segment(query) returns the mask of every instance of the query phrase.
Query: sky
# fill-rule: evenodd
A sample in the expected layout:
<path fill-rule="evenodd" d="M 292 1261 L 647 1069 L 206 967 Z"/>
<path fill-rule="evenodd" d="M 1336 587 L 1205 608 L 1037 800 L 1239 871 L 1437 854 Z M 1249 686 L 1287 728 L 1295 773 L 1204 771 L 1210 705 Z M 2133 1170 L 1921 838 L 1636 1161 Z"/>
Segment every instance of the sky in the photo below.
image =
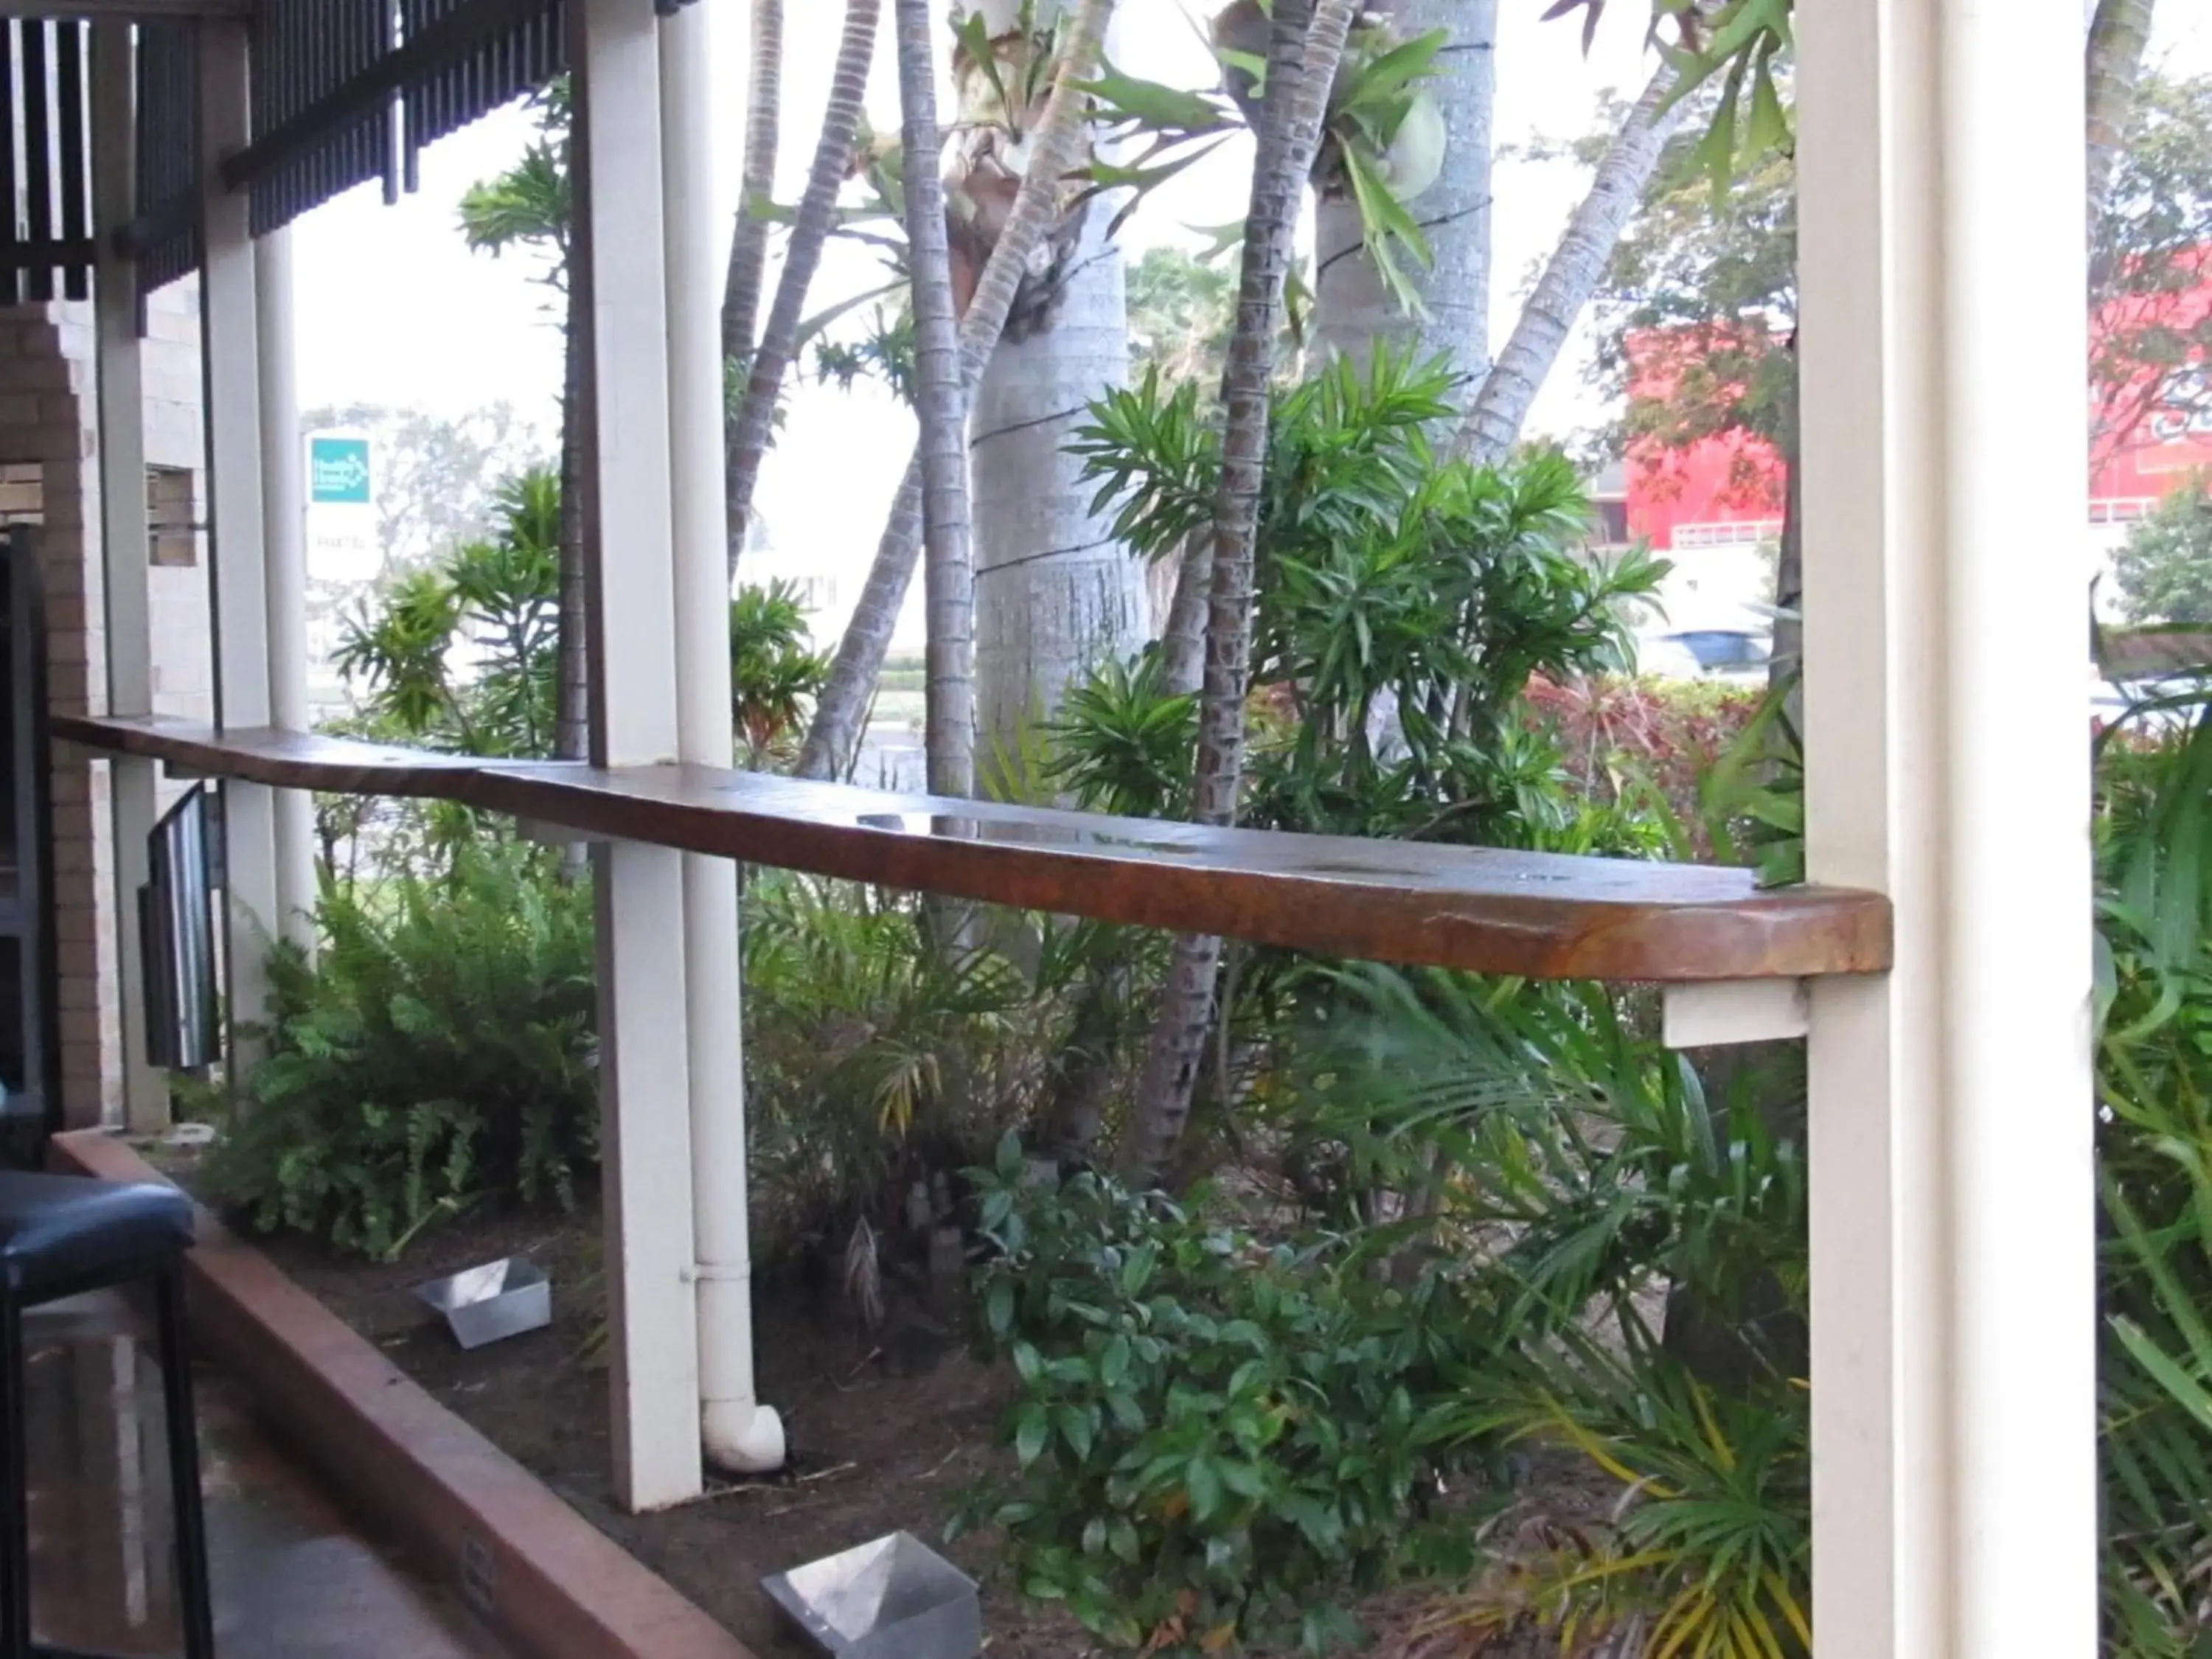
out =
<path fill-rule="evenodd" d="M 560 348 L 537 268 L 526 257 L 471 254 L 456 229 L 456 206 L 467 186 L 509 166 L 532 137 L 527 115 L 512 109 L 486 118 L 422 152 L 420 190 L 390 209 L 368 185 L 305 216 L 294 232 L 302 406 L 368 402 L 457 416 L 504 399 L 551 441 L 556 423 Z M 1585 177 L 1571 162 L 1532 161 L 1521 153 L 1536 140 L 1573 138 L 1589 131 L 1607 94 L 1634 94 L 1651 72 L 1635 6 L 1618 6 L 1586 58 L 1577 22 L 1542 23 L 1540 0 L 1502 0 L 1498 49 L 1493 339 L 1510 331 L 1518 303 L 1583 191 Z M 770 526 L 804 520 L 813 543 L 871 553 L 911 441 L 911 419 L 879 390 L 837 391 L 809 385 L 799 387 L 761 483 L 760 513 Z M 1249 183 L 1249 144 L 1230 144 L 1156 194 L 1128 221 L 1122 239 L 1132 257 L 1159 242 L 1204 245 L 1198 228 L 1240 218 Z M 793 201 L 803 184 L 843 8 L 827 0 L 804 0 L 789 9 L 779 199 Z M 1111 52 L 1128 72 L 1179 85 L 1207 84 L 1213 71 L 1191 16 L 1214 9 L 1216 0 L 1122 0 Z M 706 0 L 718 86 L 730 88 L 716 112 L 717 200 L 735 212 L 745 78 L 744 9 L 736 0 Z M 1587 380 L 1589 342 L 1584 331 L 1553 376 L 1531 416 L 1530 434 L 1566 435 L 1605 419 L 1606 404 Z M 2172 73 L 2212 72 L 2212 9 L 2197 0 L 2166 0 L 2153 56 Z M 879 266 L 866 249 L 834 242 L 810 297 L 810 311 L 879 284 Z M 897 126 L 895 70 L 888 40 L 881 41 L 868 101 L 871 121 L 883 131 Z"/>

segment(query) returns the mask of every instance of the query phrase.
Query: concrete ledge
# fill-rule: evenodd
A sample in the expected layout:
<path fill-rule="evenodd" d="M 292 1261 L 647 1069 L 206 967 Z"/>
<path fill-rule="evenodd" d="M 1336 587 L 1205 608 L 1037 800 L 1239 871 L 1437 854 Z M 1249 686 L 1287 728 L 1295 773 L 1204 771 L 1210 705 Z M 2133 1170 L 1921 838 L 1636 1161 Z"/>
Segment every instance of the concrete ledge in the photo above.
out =
<path fill-rule="evenodd" d="M 378 1350 L 202 1209 L 198 1246 L 187 1256 L 190 1317 L 194 1340 L 251 1395 L 261 1413 L 347 1498 L 390 1529 L 425 1568 L 444 1576 L 521 1659 L 755 1659 L 750 1649 L 580 1516 L 536 1479 L 398 1370 Z M 130 1146 L 99 1130 L 57 1135 L 49 1144 L 49 1162 L 56 1169 L 116 1180 L 162 1180 Z"/>

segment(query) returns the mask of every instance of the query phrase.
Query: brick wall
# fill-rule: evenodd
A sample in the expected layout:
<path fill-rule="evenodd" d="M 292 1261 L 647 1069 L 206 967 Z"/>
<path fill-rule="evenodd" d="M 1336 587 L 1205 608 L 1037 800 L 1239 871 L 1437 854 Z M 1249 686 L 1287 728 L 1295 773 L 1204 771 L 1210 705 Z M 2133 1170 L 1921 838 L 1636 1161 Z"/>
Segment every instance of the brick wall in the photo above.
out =
<path fill-rule="evenodd" d="M 0 308 L 0 519 L 31 518 L 42 526 L 40 549 L 47 631 L 49 702 L 57 713 L 99 713 L 106 708 L 106 636 L 100 541 L 93 326 L 88 306 L 70 303 Z M 52 782 L 62 1089 L 64 1114 L 72 1127 L 113 1121 L 119 1112 L 119 1036 L 113 949 L 112 847 L 106 769 L 77 757 L 57 756 Z M 153 297 L 144 355 L 145 437 L 148 465 L 204 469 L 196 291 L 185 283 Z M 159 711 L 204 719 L 212 714 L 207 573 L 204 556 L 195 566 L 157 568 L 150 574 L 155 702 Z"/>

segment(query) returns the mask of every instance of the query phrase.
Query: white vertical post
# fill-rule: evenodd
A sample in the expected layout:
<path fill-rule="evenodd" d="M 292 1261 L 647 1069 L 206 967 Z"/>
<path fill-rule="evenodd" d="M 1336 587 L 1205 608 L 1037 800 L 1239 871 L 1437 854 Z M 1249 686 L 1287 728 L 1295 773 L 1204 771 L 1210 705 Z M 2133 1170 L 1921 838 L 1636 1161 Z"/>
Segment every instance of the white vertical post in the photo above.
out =
<path fill-rule="evenodd" d="M 593 514 L 591 527 L 593 761 L 606 767 L 672 763 L 678 755 L 665 285 L 664 278 L 658 25 L 652 8 L 635 0 L 579 0 L 572 4 L 580 125 L 579 228 L 592 331 Z M 668 849 L 619 842 L 595 849 L 599 951 L 602 1131 L 612 1349 L 613 1441 L 618 1497 L 632 1510 L 664 1507 L 702 1491 L 693 1252 L 684 856 Z"/>
<path fill-rule="evenodd" d="M 2086 596 L 2068 549 L 2086 520 L 2081 10 L 2071 0 L 1802 0 L 1797 10 L 1808 866 L 1814 880 L 1884 890 L 1897 908 L 1896 969 L 1880 979 L 1814 981 L 1810 1010 L 1814 1617 L 1823 1659 L 2089 1659 L 2098 1650 L 2088 804 L 2081 690 Z"/>
<path fill-rule="evenodd" d="M 246 196 L 225 189 L 218 165 L 248 138 L 248 46 L 244 24 L 209 19 L 198 28 L 203 248 L 201 295 L 217 719 L 224 727 L 258 727 L 270 724 L 270 707 L 268 593 L 264 556 L 255 267 Z M 263 1018 L 267 1000 L 266 950 L 279 919 L 273 791 L 261 786 L 226 780 L 222 790 L 229 1058 L 234 1074 L 254 1058 L 238 1026 Z"/>
<path fill-rule="evenodd" d="M 1949 0 L 1941 8 L 1942 118 L 1929 164 L 1942 178 L 1946 591 L 1944 629 L 1946 1014 L 1954 1378 L 1955 1654 L 2091 1656 L 2100 1651 L 2091 791 L 2081 680 L 2087 656 L 2088 599 L 2078 552 L 2087 526 L 2085 86 L 2081 6 L 2071 0 Z"/>
<path fill-rule="evenodd" d="M 115 252 L 111 238 L 135 213 L 134 57 L 131 27 L 126 23 L 100 23 L 94 27 L 92 137 L 97 254 L 94 294 L 100 528 L 107 640 L 108 712 L 122 718 L 152 713 L 149 526 L 136 273 L 130 261 Z M 155 1133 L 169 1126 L 170 1102 L 166 1076 L 147 1061 L 147 1022 L 137 892 L 149 878 L 148 838 L 157 816 L 155 763 L 118 756 L 110 761 L 123 1121 L 133 1133 Z"/>
<path fill-rule="evenodd" d="M 688 763 L 728 767 L 733 744 L 722 434 L 724 405 L 710 115 L 713 5 L 690 4 L 661 22 L 659 33 L 676 623 L 675 661 L 680 758 Z M 683 860 L 701 1424 L 704 1455 L 716 1467 L 747 1474 L 778 1468 L 786 1459 L 786 1441 L 778 1413 L 757 1402 L 754 1367 L 742 1033 L 738 870 L 731 861 L 689 854 Z"/>
<path fill-rule="evenodd" d="M 254 256 L 271 725 L 287 731 L 306 731 L 308 726 L 306 541 L 307 492 L 297 384 L 291 229 L 286 225 L 255 240 Z M 310 952 L 315 943 L 313 909 L 317 896 L 313 857 L 313 796 L 307 791 L 283 790 L 274 795 L 276 899 L 280 937 Z"/>

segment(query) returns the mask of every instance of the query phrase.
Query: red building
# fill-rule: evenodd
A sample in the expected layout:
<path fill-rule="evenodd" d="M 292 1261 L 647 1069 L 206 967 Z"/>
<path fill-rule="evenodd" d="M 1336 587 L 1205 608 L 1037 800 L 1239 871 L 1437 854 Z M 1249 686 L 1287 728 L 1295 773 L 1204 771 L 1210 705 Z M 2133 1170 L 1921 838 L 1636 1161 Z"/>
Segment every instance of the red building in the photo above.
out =
<path fill-rule="evenodd" d="M 1778 452 L 1765 441 L 1734 430 L 1680 447 L 1644 440 L 1630 444 L 1625 477 L 1627 534 L 1668 552 L 1756 544 L 1778 537 L 1782 524 L 1784 471 Z M 2092 526 L 2122 526 L 2141 518 L 2166 496 L 2212 473 L 2212 365 L 2201 362 L 2185 377 L 2147 375 L 2133 384 L 2099 374 L 2105 385 L 2093 398 L 2090 441 Z M 2094 321 L 2093 355 L 2121 349 L 2131 357 L 2144 355 L 2143 336 L 2168 349 L 2200 332 L 2212 312 L 2212 248 L 2200 258 L 2204 280 L 2193 289 L 2131 298 L 2107 306 Z M 1653 331 L 1628 339 L 1631 398 L 1666 401 L 1690 374 L 1711 374 L 1711 362 L 1750 357 L 1725 340 L 1701 342 L 1683 331 Z"/>

